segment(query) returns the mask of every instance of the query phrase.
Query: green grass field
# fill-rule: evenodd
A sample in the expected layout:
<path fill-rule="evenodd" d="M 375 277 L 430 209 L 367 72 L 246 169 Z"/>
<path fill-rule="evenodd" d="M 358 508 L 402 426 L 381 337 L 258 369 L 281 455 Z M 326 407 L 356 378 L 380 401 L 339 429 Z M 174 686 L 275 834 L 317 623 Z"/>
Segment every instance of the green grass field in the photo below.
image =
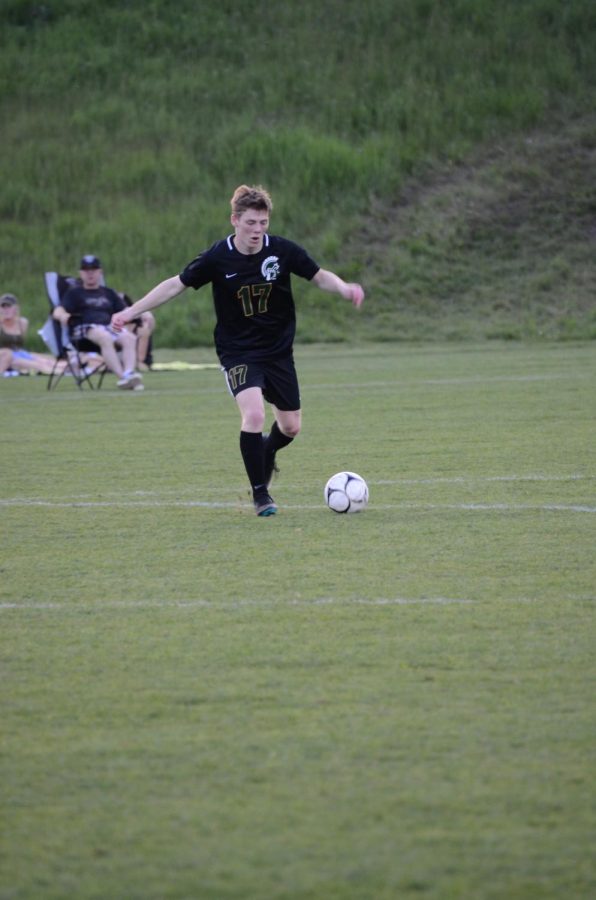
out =
<path fill-rule="evenodd" d="M 304 404 L 304 434 L 279 457 L 281 473 L 273 488 L 280 515 L 261 521 L 252 513 L 238 450 L 238 417 L 217 370 L 148 373 L 143 395 L 117 393 L 112 379 L 99 393 L 81 392 L 65 381 L 51 394 L 43 377 L 0 380 L 2 438 L 0 615 L 2 639 L 1 900 L 152 898 L 377 900 L 409 898 L 590 898 L 596 895 L 594 621 L 596 575 L 595 353 L 589 344 L 510 345 L 415 345 L 307 346 L 296 352 Z M 360 516 L 338 516 L 325 509 L 321 490 L 328 476 L 344 467 L 360 472 L 370 484 L 371 506 Z M 187 357 L 213 363 L 208 349 Z"/>

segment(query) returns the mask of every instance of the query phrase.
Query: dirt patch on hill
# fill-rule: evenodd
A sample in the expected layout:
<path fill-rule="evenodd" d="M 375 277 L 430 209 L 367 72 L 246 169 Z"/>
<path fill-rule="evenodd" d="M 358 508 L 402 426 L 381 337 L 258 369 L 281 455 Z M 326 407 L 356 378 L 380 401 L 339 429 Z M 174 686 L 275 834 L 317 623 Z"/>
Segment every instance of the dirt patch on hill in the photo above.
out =
<path fill-rule="evenodd" d="M 404 186 L 393 202 L 376 200 L 353 248 L 370 278 L 369 292 L 376 308 L 384 311 L 385 329 L 391 329 L 391 311 L 395 312 L 395 332 L 414 332 L 426 318 L 425 337 L 435 328 L 439 337 L 489 336 L 522 337 L 545 335 L 556 337 L 596 337 L 596 115 L 536 131 L 487 148 L 464 162 L 431 167 Z"/>

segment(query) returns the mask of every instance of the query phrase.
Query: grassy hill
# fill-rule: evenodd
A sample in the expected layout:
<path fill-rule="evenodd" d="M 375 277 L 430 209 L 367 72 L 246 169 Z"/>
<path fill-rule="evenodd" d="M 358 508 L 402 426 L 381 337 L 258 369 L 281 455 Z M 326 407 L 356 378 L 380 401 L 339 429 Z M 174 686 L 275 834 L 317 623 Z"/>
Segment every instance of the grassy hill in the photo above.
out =
<path fill-rule="evenodd" d="M 321 264 L 365 283 L 369 301 L 356 321 L 350 311 L 302 283 L 297 286 L 301 340 L 361 338 L 594 337 L 596 192 L 593 179 L 596 138 L 596 8 L 592 0 L 370 0 L 304 0 L 300 3 L 254 1 L 249 10 L 229 0 L 176 0 L 106 0 L 101 5 L 85 0 L 2 0 L 0 7 L 0 117 L 3 139 L 3 176 L 0 182 L 0 288 L 18 294 L 33 325 L 41 324 L 47 310 L 41 276 L 48 267 L 72 271 L 83 251 L 101 254 L 110 283 L 136 297 L 183 266 L 197 251 L 227 231 L 230 194 L 239 182 L 263 182 L 276 201 L 272 229 L 304 243 Z M 184 346 L 211 342 L 211 297 L 206 289 L 159 312 L 158 346 Z"/>
<path fill-rule="evenodd" d="M 593 115 L 511 137 L 483 149 L 458 165 L 431 168 L 425 177 L 405 185 L 395 209 L 379 204 L 363 227 L 360 242 L 369 277 L 370 292 L 374 299 L 374 338 L 381 339 L 384 325 L 391 339 L 541 338 L 596 338 L 596 121 Z"/>

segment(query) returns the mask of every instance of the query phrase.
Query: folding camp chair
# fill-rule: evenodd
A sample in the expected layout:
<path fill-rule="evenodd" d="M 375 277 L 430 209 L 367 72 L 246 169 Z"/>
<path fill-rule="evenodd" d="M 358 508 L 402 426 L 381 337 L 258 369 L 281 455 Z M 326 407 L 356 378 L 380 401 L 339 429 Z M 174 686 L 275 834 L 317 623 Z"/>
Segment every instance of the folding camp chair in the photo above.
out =
<path fill-rule="evenodd" d="M 71 276 L 63 276 L 56 272 L 45 272 L 44 280 L 50 304 L 51 312 L 43 327 L 38 332 L 55 358 L 54 368 L 48 379 L 48 391 L 56 387 L 64 374 L 70 373 L 79 389 L 86 385 L 93 389 L 101 387 L 107 368 L 103 363 L 98 367 L 93 369 L 88 365 L 87 358 L 89 354 L 98 354 L 99 349 L 97 345 L 86 339 L 73 341 L 70 335 L 70 329 L 53 318 L 52 313 L 55 308 L 60 305 L 67 290 L 78 283 L 77 279 Z M 61 361 L 65 363 L 64 367 L 58 366 Z"/>

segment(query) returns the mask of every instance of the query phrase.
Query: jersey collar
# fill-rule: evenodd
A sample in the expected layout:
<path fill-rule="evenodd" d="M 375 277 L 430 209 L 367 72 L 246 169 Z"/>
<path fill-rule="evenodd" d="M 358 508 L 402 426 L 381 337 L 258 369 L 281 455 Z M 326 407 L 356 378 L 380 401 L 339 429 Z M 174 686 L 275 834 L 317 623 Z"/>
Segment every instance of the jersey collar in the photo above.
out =
<path fill-rule="evenodd" d="M 237 249 L 233 241 L 234 234 L 230 234 L 226 240 L 229 250 L 233 250 Z M 263 245 L 265 247 L 269 247 L 269 234 L 265 232 L 264 236 Z"/>

